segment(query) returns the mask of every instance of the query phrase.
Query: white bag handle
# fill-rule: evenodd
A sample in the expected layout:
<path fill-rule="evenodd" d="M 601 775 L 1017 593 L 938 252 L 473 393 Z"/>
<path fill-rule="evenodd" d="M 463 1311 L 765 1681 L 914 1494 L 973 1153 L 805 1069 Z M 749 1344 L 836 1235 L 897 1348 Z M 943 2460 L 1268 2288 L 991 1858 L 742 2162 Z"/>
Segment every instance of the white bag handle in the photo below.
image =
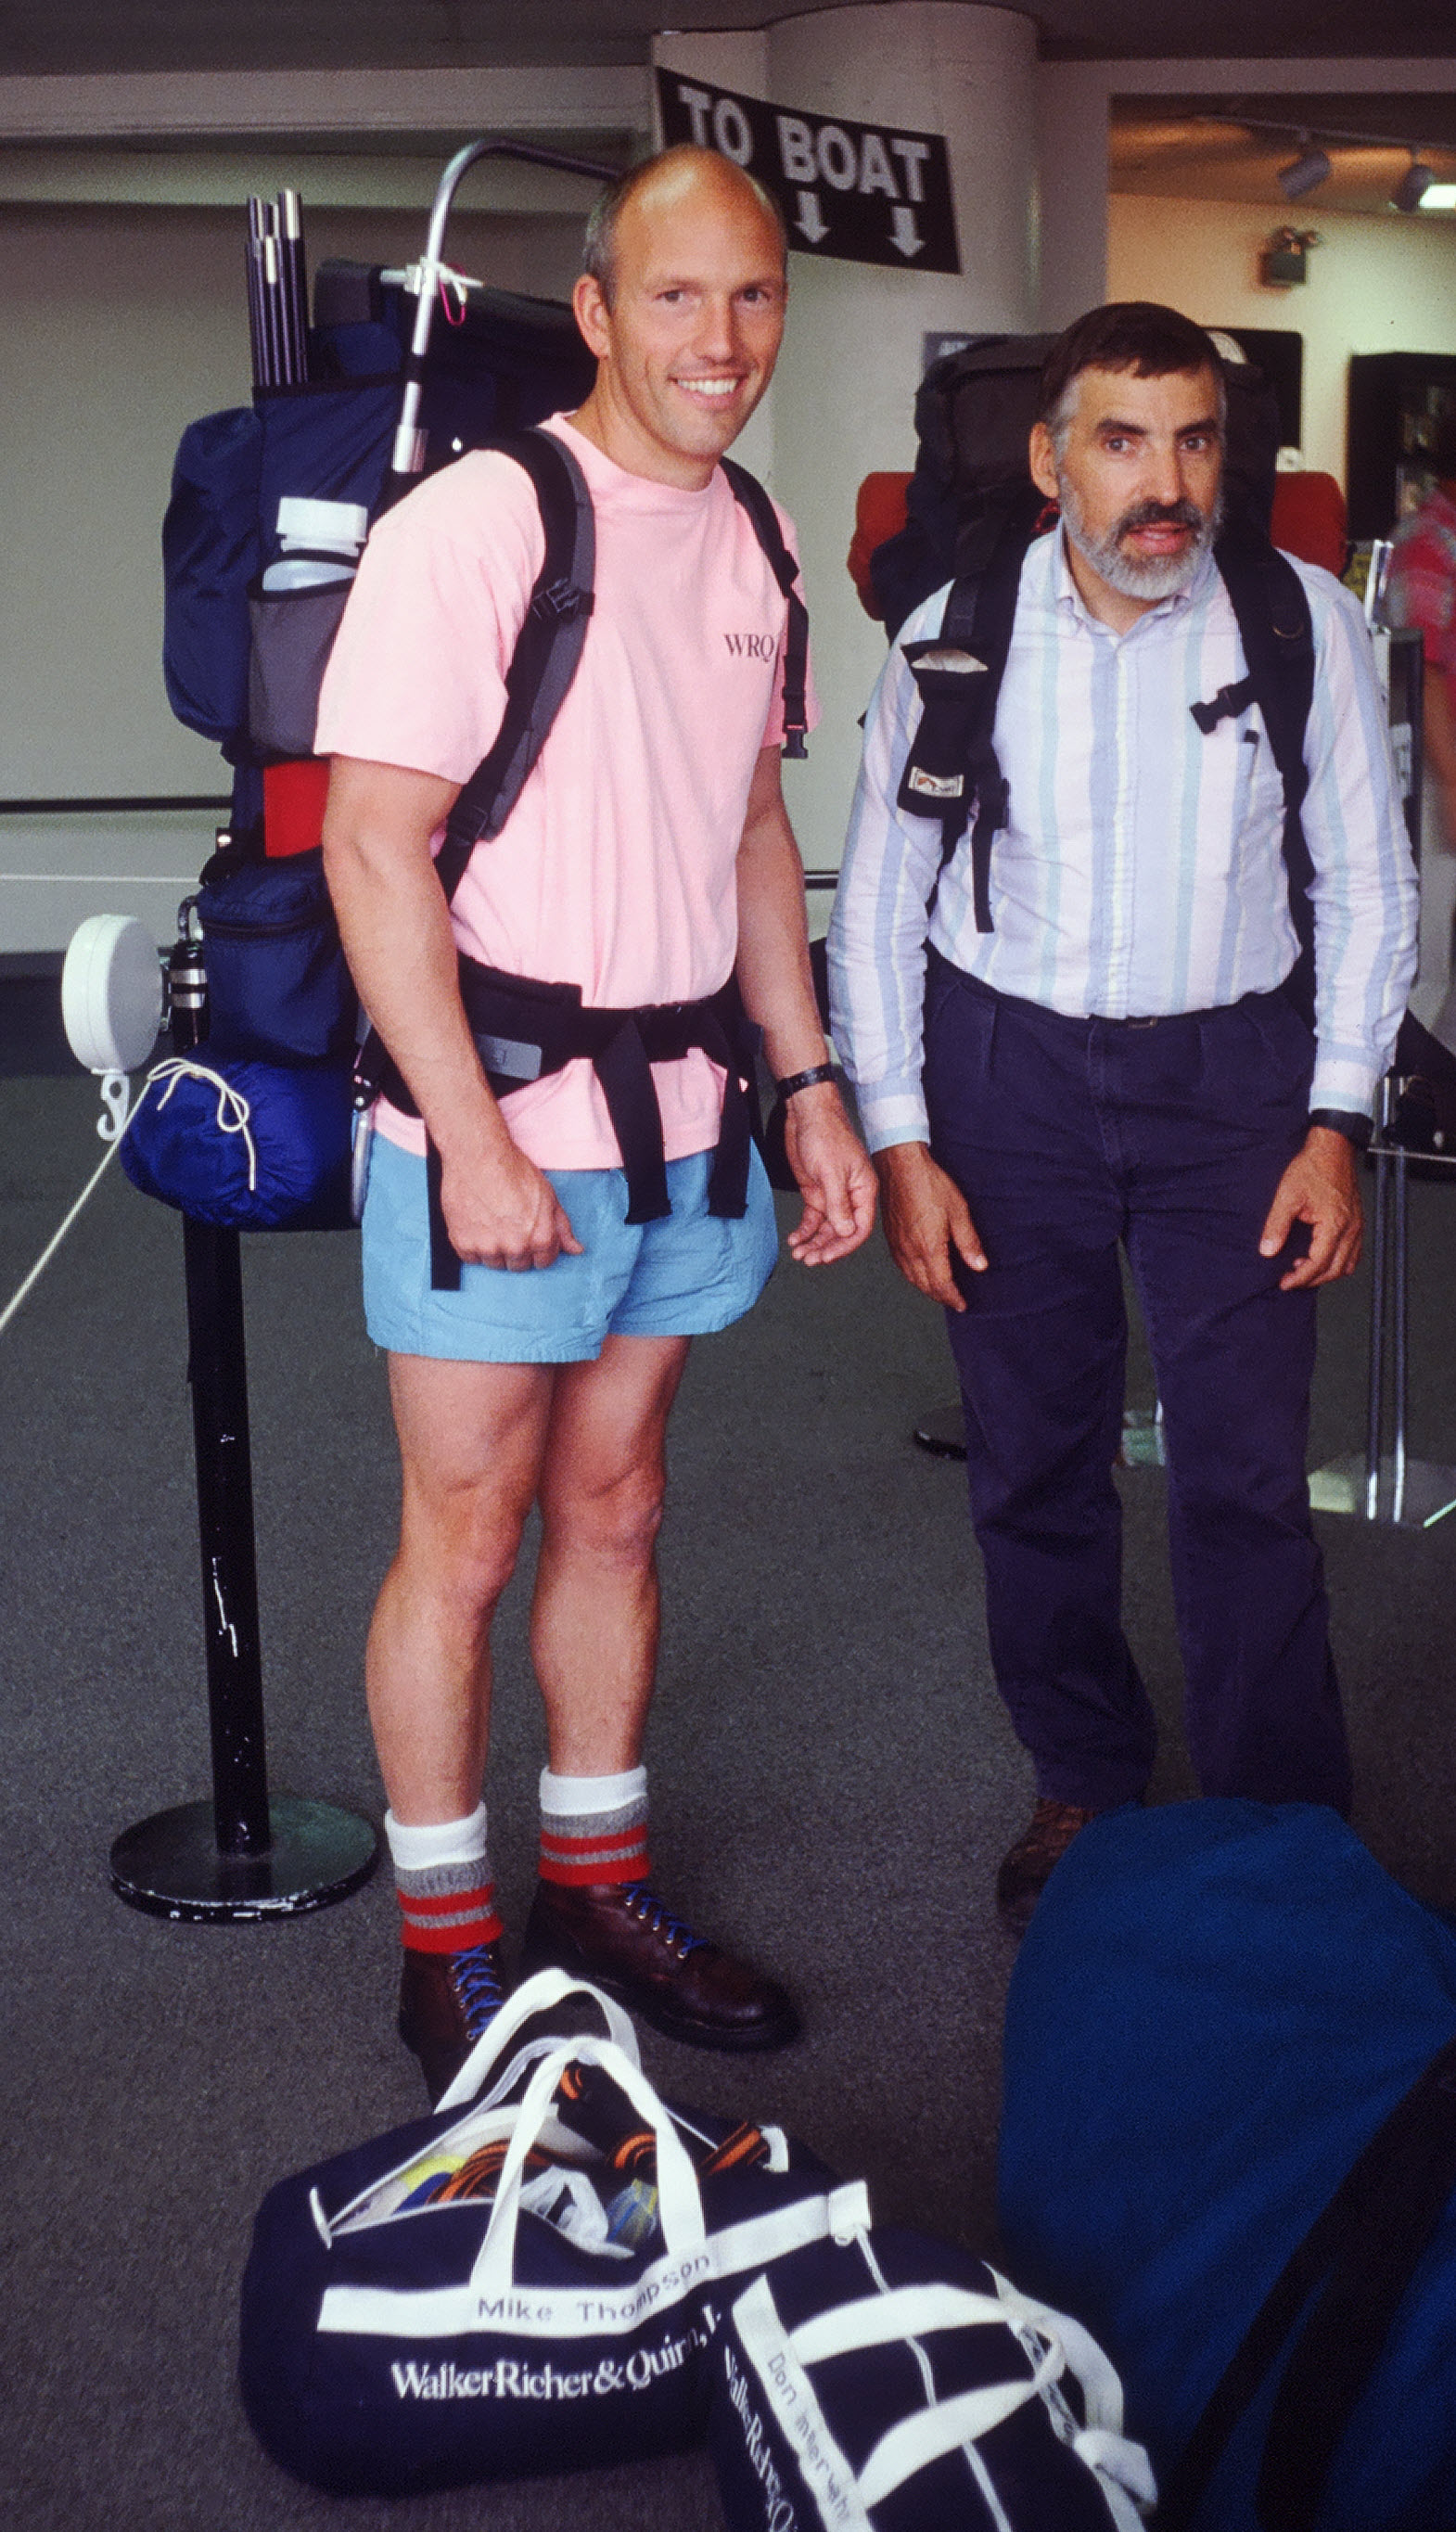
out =
<path fill-rule="evenodd" d="M 800 2365 L 809 2366 L 838 2355 L 945 2329 L 989 2324 L 1008 2335 L 1005 2309 L 995 2296 L 933 2281 L 871 2294 L 813 2316 L 788 2333 L 788 2343 Z"/>
<path fill-rule="evenodd" d="M 696 2172 L 668 2111 L 639 2066 L 612 2041 L 583 2038 L 566 2041 L 538 2066 L 519 2109 L 514 2134 L 498 2180 L 494 2211 L 470 2279 L 472 2292 L 500 2294 L 514 2284 L 514 2259 L 520 2189 L 526 2158 L 551 2108 L 562 2073 L 571 2062 L 596 2063 L 617 2084 L 655 2134 L 660 2217 L 666 2248 L 675 2256 L 704 2245 L 706 2232 Z"/>
<path fill-rule="evenodd" d="M 497 2011 L 486 2031 L 435 2106 L 438 2109 L 452 2109 L 472 2101 L 486 2087 L 489 2077 L 503 2060 L 508 2047 L 526 2021 L 574 1994 L 588 1998 L 601 2010 L 611 2039 L 635 2066 L 640 2060 L 635 2031 L 626 2013 L 601 1990 L 555 1967 L 543 1970 L 519 1985 Z"/>
<path fill-rule="evenodd" d="M 1054 2339 L 1064 2350 L 1068 2366 L 1081 2388 L 1087 2429 L 1106 2431 L 1121 2439 L 1124 2423 L 1123 2388 L 1117 2371 L 1092 2334 L 1078 2321 L 1025 2295 L 992 2268 L 998 2296 L 1006 2313 L 1040 2335 Z"/>
<path fill-rule="evenodd" d="M 871 2451 L 857 2481 L 858 2495 L 866 2509 L 871 2509 L 917 2472 L 966 2443 L 976 2442 L 1041 2392 L 1063 2370 L 1062 2349 L 1055 2343 L 1045 2350 L 1031 2379 L 1021 2378 L 967 2392 L 911 2415 L 889 2430 Z"/>

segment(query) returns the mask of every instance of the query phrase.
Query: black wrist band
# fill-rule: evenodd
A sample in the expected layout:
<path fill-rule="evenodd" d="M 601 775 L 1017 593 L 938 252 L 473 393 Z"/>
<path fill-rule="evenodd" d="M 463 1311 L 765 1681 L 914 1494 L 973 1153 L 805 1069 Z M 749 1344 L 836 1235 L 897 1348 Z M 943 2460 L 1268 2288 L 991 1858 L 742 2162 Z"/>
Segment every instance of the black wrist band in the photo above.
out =
<path fill-rule="evenodd" d="M 834 1065 L 827 1062 L 777 1080 L 774 1086 L 778 1097 L 786 1101 L 798 1091 L 834 1080 Z"/>
<path fill-rule="evenodd" d="M 1361 1151 L 1370 1142 L 1373 1122 L 1368 1114 L 1331 1109 L 1317 1109 L 1309 1113 L 1309 1126 L 1326 1128 L 1340 1133 Z"/>

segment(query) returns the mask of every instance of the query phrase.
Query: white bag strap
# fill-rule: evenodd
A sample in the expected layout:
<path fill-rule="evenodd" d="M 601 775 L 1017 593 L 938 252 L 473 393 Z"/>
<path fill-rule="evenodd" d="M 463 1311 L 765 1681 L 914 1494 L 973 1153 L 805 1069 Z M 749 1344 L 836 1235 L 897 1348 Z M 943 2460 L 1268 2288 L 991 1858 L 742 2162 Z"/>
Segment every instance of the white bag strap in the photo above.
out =
<path fill-rule="evenodd" d="M 611 2039 L 635 2066 L 640 2060 L 635 2031 L 626 2013 L 601 1990 L 557 1968 L 548 1968 L 521 1984 L 495 2015 L 485 2033 L 436 2104 L 437 2109 L 451 2109 L 470 2102 L 481 2092 L 524 2024 L 534 2015 L 552 2008 L 569 1996 L 583 1996 L 596 2005 L 603 2016 Z"/>
<path fill-rule="evenodd" d="M 998 2297 L 1006 2312 L 1022 2325 L 1059 2343 L 1065 2353 L 1067 2364 L 1080 2386 L 1086 2426 L 1122 2437 L 1124 2418 L 1122 2384 L 1114 2366 L 1090 2332 L 1077 2321 L 1028 2297 L 993 2269 L 989 2272 L 995 2281 Z"/>
<path fill-rule="evenodd" d="M 1063 2368 L 1060 2346 L 1046 2348 L 1032 2376 L 973 2390 L 917 2412 L 889 2430 L 872 2450 L 858 2478 L 858 2494 L 869 2510 L 919 2471 L 964 2444 L 976 2442 L 1030 2400 L 1039 2396 Z"/>
<path fill-rule="evenodd" d="M 572 2062 L 596 2063 L 616 2083 L 652 2130 L 656 2141 L 660 2221 L 667 2249 L 675 2256 L 704 2245 L 706 2233 L 696 2172 L 667 2109 L 635 2060 L 610 2041 L 581 2038 L 566 2041 L 537 2068 L 519 2109 L 515 2131 L 501 2170 L 490 2223 L 470 2279 L 471 2290 L 483 2294 L 500 2294 L 514 2283 L 514 2258 L 520 2189 L 526 2158 L 549 2112 L 563 2071 Z"/>
<path fill-rule="evenodd" d="M 789 2343 L 798 2361 L 806 2367 L 838 2355 L 940 2330 L 986 2324 L 1006 2332 L 1006 2311 L 995 2296 L 932 2281 L 871 2294 L 815 2315 L 789 2332 Z"/>

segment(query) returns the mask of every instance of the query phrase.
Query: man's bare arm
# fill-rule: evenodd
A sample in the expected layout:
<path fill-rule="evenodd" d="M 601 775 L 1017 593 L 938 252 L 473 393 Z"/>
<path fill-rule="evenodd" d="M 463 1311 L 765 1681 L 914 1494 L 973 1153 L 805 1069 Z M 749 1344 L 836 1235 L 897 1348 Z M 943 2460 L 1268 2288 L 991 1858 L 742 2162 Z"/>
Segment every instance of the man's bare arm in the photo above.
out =
<path fill-rule="evenodd" d="M 828 1052 L 814 997 L 805 923 L 802 867 L 782 795 L 779 750 L 767 747 L 757 760 L 737 859 L 738 952 L 736 970 L 747 1013 L 763 1027 L 767 1061 L 776 1079 L 824 1064 Z M 791 1254 L 806 1266 L 828 1262 L 851 1252 L 869 1235 L 875 1216 L 875 1178 L 867 1156 L 849 1125 L 836 1084 L 824 1082 L 795 1094 L 787 1103 L 786 1140 L 788 1159 L 805 1204 L 801 1220 L 787 1239 Z"/>
<path fill-rule="evenodd" d="M 445 899 L 433 866 L 430 840 L 455 801 L 458 786 L 425 774 L 347 758 L 333 759 L 323 836 L 324 865 L 348 962 L 365 1007 L 403 1075 L 441 1158 L 441 1204 L 452 1243 L 462 1260 L 517 1270 L 549 1265 L 561 1250 L 581 1251 L 549 1181 L 514 1144 L 481 1068 L 458 993 L 455 946 Z"/>

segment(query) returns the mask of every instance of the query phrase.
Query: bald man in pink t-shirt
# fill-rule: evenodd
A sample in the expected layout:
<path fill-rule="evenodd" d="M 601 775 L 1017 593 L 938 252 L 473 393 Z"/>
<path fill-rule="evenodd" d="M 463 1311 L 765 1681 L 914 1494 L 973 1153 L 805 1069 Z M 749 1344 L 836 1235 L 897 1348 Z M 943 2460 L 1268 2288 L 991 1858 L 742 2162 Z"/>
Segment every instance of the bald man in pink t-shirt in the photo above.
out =
<path fill-rule="evenodd" d="M 872 1227 L 875 1181 L 834 1086 L 810 981 L 800 867 L 779 785 L 785 598 L 719 462 L 769 385 L 785 316 L 784 233 L 775 208 L 743 173 L 708 151 L 675 149 L 619 181 L 594 214 L 573 306 L 599 374 L 583 408 L 548 425 L 577 459 L 593 500 L 596 597 L 579 669 L 501 836 L 477 846 L 449 908 L 431 865 L 455 796 L 495 739 L 511 656 L 545 548 L 536 497 L 523 470 L 502 454 L 472 454 L 415 490 L 373 533 L 326 677 L 316 744 L 333 760 L 324 858 L 353 975 L 417 1115 L 380 1103 L 363 1228 L 370 1331 L 386 1348 L 403 1470 L 402 1535 L 371 1627 L 366 1673 L 405 1931 L 400 2029 L 437 2099 L 499 2006 L 503 1984 L 482 1793 L 489 1735 L 491 1624 L 534 1502 L 543 1518 L 530 1640 L 548 1720 L 540 1882 L 525 1936 L 524 1969 L 554 1963 L 593 1980 L 670 2035 L 716 2048 L 770 2048 L 793 2037 L 798 2019 L 784 1988 L 690 1930 L 649 1887 L 641 1741 L 654 1680 L 665 1429 L 691 1340 L 750 1307 L 775 1255 L 772 1204 L 756 1154 L 741 1216 L 711 1195 L 726 1073 L 702 1045 L 652 1066 L 670 1212 L 638 1222 L 600 1081 L 585 1059 L 494 1097 L 460 998 L 457 951 L 500 973 L 577 987 L 589 1009 L 701 1004 L 733 976 L 786 1100 L 786 1149 L 804 1207 L 787 1246 L 810 1267 L 849 1253 Z M 461 1266 L 458 1292 L 433 1289 L 425 1185 L 427 1137 L 438 1159 L 438 1210 Z"/>

